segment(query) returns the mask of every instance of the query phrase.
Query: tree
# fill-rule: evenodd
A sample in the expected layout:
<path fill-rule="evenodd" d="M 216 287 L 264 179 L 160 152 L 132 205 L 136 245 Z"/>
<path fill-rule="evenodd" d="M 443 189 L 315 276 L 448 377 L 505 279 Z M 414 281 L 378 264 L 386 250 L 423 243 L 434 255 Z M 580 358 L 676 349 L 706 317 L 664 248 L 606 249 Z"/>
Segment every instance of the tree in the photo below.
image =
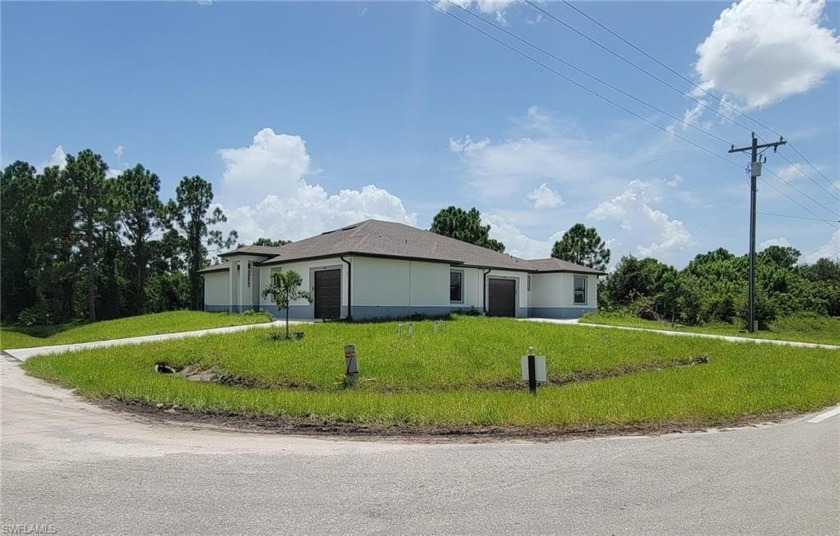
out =
<path fill-rule="evenodd" d="M 288 240 L 273 240 L 269 238 L 261 237 L 249 245 L 256 246 L 279 247 L 288 244 L 292 242 Z M 237 246 L 239 248 L 248 246 L 248 244 L 243 243 L 239 242 Z"/>
<path fill-rule="evenodd" d="M 165 223 L 164 206 L 158 197 L 160 189 L 160 178 L 138 163 L 134 168 L 128 169 L 117 177 L 116 181 L 119 203 L 119 212 L 122 225 L 122 235 L 126 240 L 130 250 L 133 275 L 133 298 L 130 310 L 131 314 L 143 314 L 145 298 L 144 292 L 148 265 L 148 241 L 154 233 L 160 230 Z"/>
<path fill-rule="evenodd" d="M 26 275 L 26 271 L 32 247 L 32 242 L 27 229 L 27 214 L 36 189 L 35 168 L 24 161 L 17 161 L 5 168 L 0 178 L 0 238 L 0 280 L 2 284 L 3 297 L 0 301 L 0 317 L 5 321 L 16 318 L 21 311 L 35 303 L 35 290 Z"/>
<path fill-rule="evenodd" d="M 605 271 L 610 259 L 610 251 L 605 245 L 594 227 L 589 228 L 578 222 L 568 230 L 559 241 L 555 242 L 551 253 L 552 257 L 603 271 Z"/>
<path fill-rule="evenodd" d="M 96 321 L 96 315 L 96 250 L 101 244 L 107 231 L 113 228 L 115 216 L 113 208 L 112 183 L 106 179 L 107 165 L 100 156 L 89 149 L 84 149 L 76 156 L 68 155 L 64 173 L 73 192 L 76 203 L 74 215 L 80 246 L 85 258 L 87 288 L 86 290 L 87 316 L 89 321 Z"/>
<path fill-rule="evenodd" d="M 453 205 L 435 214 L 430 230 L 431 232 L 504 253 L 505 247 L 503 243 L 489 237 L 490 226 L 481 224 L 481 213 L 475 208 L 471 208 L 468 212 Z"/>
<path fill-rule="evenodd" d="M 228 220 L 218 206 L 210 213 L 210 208 L 213 198 L 212 185 L 199 176 L 188 177 L 184 176 L 176 189 L 176 201 L 169 205 L 174 225 L 178 228 L 183 253 L 185 257 L 190 287 L 190 304 L 192 309 L 199 310 L 203 308 L 203 290 L 202 279 L 199 272 L 207 263 L 207 245 L 214 245 L 221 249 L 228 249 L 236 242 L 237 232 L 232 230 L 226 238 L 221 231 L 208 229 L 211 226 Z"/>
<path fill-rule="evenodd" d="M 301 290 L 302 278 L 300 274 L 294 270 L 271 272 L 271 282 L 261 291 L 264 297 L 272 296 L 279 310 L 285 310 L 286 339 L 290 339 L 289 326 L 289 309 L 291 302 L 302 299 L 312 302 L 309 292 Z"/>

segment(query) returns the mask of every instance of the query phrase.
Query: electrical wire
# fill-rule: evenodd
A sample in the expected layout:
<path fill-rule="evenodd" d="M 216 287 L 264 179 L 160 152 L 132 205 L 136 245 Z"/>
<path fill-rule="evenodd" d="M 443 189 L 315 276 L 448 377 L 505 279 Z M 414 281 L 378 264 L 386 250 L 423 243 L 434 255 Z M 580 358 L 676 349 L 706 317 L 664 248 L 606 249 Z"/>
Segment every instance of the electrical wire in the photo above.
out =
<path fill-rule="evenodd" d="M 434 9 L 450 17 L 489 38 L 520 56 L 594 96 L 641 120 L 646 123 L 699 149 L 721 160 L 739 168 L 743 169 L 741 165 L 724 157 L 717 153 L 654 122 L 558 71 L 506 42 L 492 34 L 440 7 L 431 0 L 424 0 Z M 670 117 L 674 116 L 627 93 L 574 66 L 539 47 L 492 23 L 451 1 L 446 1 L 451 4 L 523 43 L 564 64 L 612 88 L 637 100 Z M 813 211 L 769 182 L 764 183 L 819 220 L 825 220 Z M 793 187 L 801 194 L 830 212 L 832 211 L 800 190 Z M 700 128 L 700 130 L 732 146 L 732 144 Z M 768 172 L 775 176 L 779 182 L 785 183 L 773 171 L 768 169 Z M 834 227 L 838 227 L 829 220 L 825 222 Z"/>
<path fill-rule="evenodd" d="M 612 105 L 650 125 L 695 147 L 721 160 L 742 169 L 740 165 L 733 161 L 728 159 L 713 151 L 654 122 L 582 84 L 509 44 L 499 38 L 439 7 L 431 0 L 424 0 L 435 9 L 461 23 L 469 27 L 500 44 L 513 52 L 594 96 Z"/>
<path fill-rule="evenodd" d="M 750 128 L 738 122 L 730 116 L 720 112 L 699 99 L 664 80 L 660 77 L 587 35 L 581 31 L 557 17 L 553 14 L 530 0 L 522 0 L 527 4 L 538 11 L 610 54 L 676 92 L 731 123 L 740 127 L 748 132 L 753 132 Z M 610 30 L 606 29 L 644 54 L 671 72 L 715 99 L 725 103 L 686 77 L 639 49 Z"/>
<path fill-rule="evenodd" d="M 776 173 L 771 169 L 765 167 L 764 169 L 771 175 L 776 178 L 777 181 L 791 188 L 796 191 L 801 195 L 834 216 L 836 213 L 832 208 L 827 207 L 804 192 L 790 182 L 784 180 Z"/>
<path fill-rule="evenodd" d="M 625 44 L 655 63 L 730 110 L 746 118 L 761 127 L 781 137 L 781 133 L 715 95 L 692 80 L 647 52 L 588 14 L 568 0 L 561 0 L 565 5 Z M 560 19 L 550 12 L 529 0 L 524 0 L 525 3 L 589 41 L 642 72 L 659 81 L 670 88 L 682 92 L 670 84 L 628 59 L 624 57 Z M 840 187 L 832 181 L 788 140 L 788 145 L 798 156 L 824 179 L 831 187 L 840 192 Z M 749 128 L 726 115 L 721 113 L 689 95 L 686 96 L 719 116 L 744 129 L 751 132 Z M 811 177 L 797 168 L 799 172 L 810 179 Z"/>
<path fill-rule="evenodd" d="M 821 218 L 797 216 L 781 214 L 766 212 L 759 211 L 758 214 L 776 217 L 805 220 L 816 221 L 828 222 L 833 223 L 840 223 L 840 220 L 830 220 Z"/>
<path fill-rule="evenodd" d="M 668 117 L 684 125 L 707 135 L 727 145 L 732 145 L 731 141 L 725 139 L 718 136 L 713 133 L 673 115 L 666 111 L 644 100 L 565 60 L 539 46 L 532 43 L 497 24 L 486 19 L 466 8 L 449 0 L 445 0 L 450 4 L 456 7 L 485 24 L 493 27 L 497 30 L 513 38 L 531 48 L 549 57 L 571 69 L 607 87 Z"/>

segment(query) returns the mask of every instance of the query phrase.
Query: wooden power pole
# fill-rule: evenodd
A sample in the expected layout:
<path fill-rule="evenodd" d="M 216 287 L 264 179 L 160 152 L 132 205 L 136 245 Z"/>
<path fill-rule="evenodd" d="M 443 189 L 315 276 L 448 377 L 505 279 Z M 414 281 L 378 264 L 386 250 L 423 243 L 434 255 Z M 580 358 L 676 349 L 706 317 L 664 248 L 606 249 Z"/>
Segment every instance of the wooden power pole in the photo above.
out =
<path fill-rule="evenodd" d="M 756 224 L 756 205 L 757 179 L 761 174 L 761 164 L 758 150 L 772 147 L 775 153 L 778 146 L 788 143 L 781 136 L 779 141 L 759 145 L 757 138 L 753 132 L 751 146 L 739 148 L 732 147 L 728 153 L 751 151 L 750 182 L 751 191 L 750 206 L 749 272 L 748 324 L 747 328 L 750 333 L 755 332 L 757 328 L 755 320 L 755 246 Z"/>

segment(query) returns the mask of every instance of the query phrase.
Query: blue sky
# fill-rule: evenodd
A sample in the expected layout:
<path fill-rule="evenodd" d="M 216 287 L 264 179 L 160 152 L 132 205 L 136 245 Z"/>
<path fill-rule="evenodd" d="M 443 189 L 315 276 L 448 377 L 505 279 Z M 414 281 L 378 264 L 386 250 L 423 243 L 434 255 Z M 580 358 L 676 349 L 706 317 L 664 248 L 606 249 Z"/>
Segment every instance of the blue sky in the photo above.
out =
<path fill-rule="evenodd" d="M 840 254 L 840 224 L 799 218 L 840 219 L 840 76 L 839 4 L 814 1 L 670 2 L 583 2 L 574 5 L 715 96 L 709 96 L 642 55 L 560 2 L 538 5 L 582 33 L 678 89 L 674 91 L 588 41 L 524 2 L 440 1 L 436 7 L 425 2 L 2 3 L 2 165 L 21 159 L 41 167 L 87 147 L 101 153 L 115 173 L 139 162 L 159 175 L 167 198 L 183 175 L 199 175 L 213 182 L 216 198 L 245 242 L 263 236 L 295 240 L 372 216 L 427 227 L 436 212 L 447 206 L 477 207 L 511 254 L 546 258 L 554 241 L 577 221 L 596 228 L 613 250 L 613 265 L 622 255 L 651 256 L 681 267 L 697 254 L 722 246 L 741 254 L 748 248 L 747 154 L 728 155 L 729 144 L 748 145 L 752 128 L 767 142 L 783 134 L 807 160 L 786 146 L 769 158 L 760 182 L 758 244 L 793 244 L 808 260 Z M 505 30 L 656 108 L 650 107 L 601 84 L 508 35 Z M 558 72 L 553 73 L 449 16 L 454 14 Z M 565 80 L 559 72 L 633 112 L 624 111 Z M 707 148 L 707 153 L 675 135 Z"/>

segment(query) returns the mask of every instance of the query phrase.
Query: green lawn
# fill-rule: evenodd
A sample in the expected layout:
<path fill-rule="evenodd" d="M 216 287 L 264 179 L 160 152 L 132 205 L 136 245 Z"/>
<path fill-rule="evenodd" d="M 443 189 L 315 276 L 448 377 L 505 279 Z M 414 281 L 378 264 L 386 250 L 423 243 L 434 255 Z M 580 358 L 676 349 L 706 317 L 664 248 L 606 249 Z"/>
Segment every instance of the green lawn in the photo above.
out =
<path fill-rule="evenodd" d="M 55 326 L 24 327 L 13 327 L 3 326 L 0 330 L 0 348 L 5 349 L 58 345 L 168 333 L 265 322 L 272 319 L 269 314 L 241 314 L 215 313 L 196 311 L 174 311 L 84 324 L 71 324 Z"/>
<path fill-rule="evenodd" d="M 295 422 L 464 427 L 479 426 L 535 427 L 560 431 L 593 427 L 601 429 L 725 424 L 749 418 L 815 410 L 840 401 L 840 351 L 735 343 L 707 339 L 666 337 L 656 334 L 461 316 L 446 323 L 446 329 L 434 334 L 431 322 L 416 322 L 414 337 L 398 336 L 396 323 L 329 323 L 304 325 L 305 339 L 296 341 L 272 340 L 264 330 L 151 343 L 145 345 L 32 358 L 23 365 L 32 374 L 79 390 L 83 396 L 180 408 L 187 411 L 278 418 Z M 530 395 L 520 377 L 520 357 L 530 345 L 548 358 L 549 385 L 540 388 L 536 397 Z M 153 366 L 158 361 L 212 372 L 226 384 L 191 381 L 181 376 L 154 373 Z M 354 388 L 343 387 L 343 345 L 356 343 L 362 379 Z M 687 360 L 707 356 L 707 364 L 683 365 Z"/>
<path fill-rule="evenodd" d="M 700 326 L 684 326 L 680 325 L 672 326 L 670 322 L 646 320 L 624 314 L 603 312 L 598 314 L 585 316 L 580 322 L 594 324 L 634 327 L 649 329 L 696 333 L 794 341 L 840 345 L 840 318 L 811 315 L 801 315 L 777 319 L 770 326 L 768 330 L 763 330 L 753 333 L 748 333 L 738 325 L 717 323 Z"/>

